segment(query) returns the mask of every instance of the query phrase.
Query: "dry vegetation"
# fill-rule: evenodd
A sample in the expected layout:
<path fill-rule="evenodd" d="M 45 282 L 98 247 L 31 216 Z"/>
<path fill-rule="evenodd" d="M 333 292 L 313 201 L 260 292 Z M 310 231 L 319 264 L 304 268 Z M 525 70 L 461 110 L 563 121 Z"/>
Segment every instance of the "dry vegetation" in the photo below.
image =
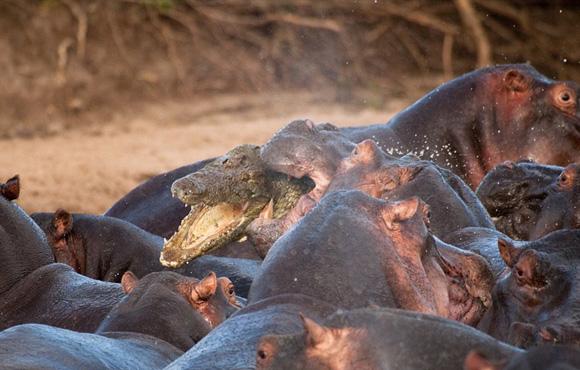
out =
<path fill-rule="evenodd" d="M 4 72 L 0 90 L 0 125 L 2 136 L 29 135 L 56 132 L 82 123 L 107 121 L 120 109 L 139 109 L 143 103 L 178 97 L 186 98 L 213 93 L 302 89 L 331 91 L 327 99 L 348 102 L 353 101 L 353 90 L 362 89 L 378 96 L 406 95 L 410 76 L 455 75 L 484 64 L 529 61 L 549 76 L 580 79 L 580 6 L 577 1 L 523 0 L 390 0 L 276 0 L 211 0 L 2 0 L 0 7 L 0 66 Z"/>

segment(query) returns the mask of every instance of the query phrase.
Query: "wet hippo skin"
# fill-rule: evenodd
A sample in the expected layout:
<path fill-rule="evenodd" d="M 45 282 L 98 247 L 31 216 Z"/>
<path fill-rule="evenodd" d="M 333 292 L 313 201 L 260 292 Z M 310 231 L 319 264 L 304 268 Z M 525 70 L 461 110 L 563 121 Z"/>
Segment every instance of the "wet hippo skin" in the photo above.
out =
<path fill-rule="evenodd" d="M 353 141 L 358 142 L 371 138 L 387 153 L 402 155 L 412 152 L 422 158 L 431 160 L 461 176 L 472 188 L 476 188 L 485 174 L 496 165 L 508 160 L 515 161 L 522 158 L 530 158 L 538 162 L 563 166 L 580 161 L 580 113 L 579 109 L 580 87 L 577 83 L 569 81 L 554 81 L 541 74 L 528 64 L 514 64 L 483 68 L 459 77 L 440 86 L 398 114 L 385 124 L 371 126 L 341 129 Z"/>

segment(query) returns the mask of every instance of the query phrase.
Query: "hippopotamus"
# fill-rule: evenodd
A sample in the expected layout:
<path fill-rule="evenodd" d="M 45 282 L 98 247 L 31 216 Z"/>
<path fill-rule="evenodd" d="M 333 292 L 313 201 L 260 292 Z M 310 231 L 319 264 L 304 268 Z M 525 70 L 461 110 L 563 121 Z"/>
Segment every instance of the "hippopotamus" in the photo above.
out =
<path fill-rule="evenodd" d="M 225 369 L 250 370 L 256 368 L 256 351 L 258 342 L 263 335 L 274 334 L 290 334 L 301 330 L 302 324 L 299 314 L 301 313 L 316 320 L 321 320 L 337 311 L 336 307 L 312 297 L 298 294 L 281 294 L 260 301 L 245 307 L 233 315 L 214 330 L 187 352 L 168 366 L 167 370 L 187 369 L 192 370 Z"/>
<path fill-rule="evenodd" d="M 13 201 L 18 198 L 20 191 L 20 178 L 16 176 L 0 185 L 0 259 L 2 263 L 2 268 L 0 272 L 0 296 L 4 295 L 16 284 L 36 269 L 54 262 L 54 258 L 44 233 L 24 211 Z"/>
<path fill-rule="evenodd" d="M 440 86 L 394 117 L 387 123 L 364 127 L 344 128 L 340 130 L 348 141 L 358 142 L 372 138 L 389 154 L 403 155 L 412 152 L 458 174 L 474 189 L 489 170 L 503 161 L 529 158 L 545 163 L 564 165 L 580 160 L 579 146 L 580 140 L 580 114 L 577 109 L 580 86 L 573 82 L 554 81 L 539 73 L 531 65 L 503 65 L 481 69 L 459 77 Z M 178 168 L 147 180 L 118 201 L 107 211 L 106 215 L 125 219 L 151 232 L 169 238 L 177 229 L 181 220 L 190 211 L 171 196 L 170 187 L 175 180 L 197 171 L 212 160 L 206 160 Z M 312 162 L 319 157 L 309 157 Z"/>
<path fill-rule="evenodd" d="M 471 327 L 452 321 L 429 315 L 394 309 L 380 309 L 367 308 L 337 313 L 329 317 L 321 324 L 303 315 L 303 330 L 290 335 L 266 335 L 260 340 L 256 354 L 257 360 L 257 369 L 283 369 L 324 370 L 357 369 L 389 370 L 394 369 L 417 370 L 461 369 L 467 354 L 475 348 L 485 352 L 497 359 L 507 356 L 512 356 L 523 351 L 499 341 Z"/>
<path fill-rule="evenodd" d="M 463 249 L 485 257 L 489 264 L 496 281 L 508 268 L 501 256 L 498 247 L 498 240 L 502 239 L 511 243 L 515 242 L 506 235 L 494 229 L 477 227 L 467 227 L 447 235 L 442 240 L 458 248 Z"/>
<path fill-rule="evenodd" d="M 475 192 L 486 209 L 494 219 L 496 228 L 512 238 L 519 240 L 528 240 L 532 229 L 538 220 L 538 216 L 542 208 L 541 204 L 546 197 L 546 190 L 562 172 L 563 168 L 559 166 L 543 165 L 527 159 L 515 162 L 507 161 L 494 167 L 483 179 Z"/>
<path fill-rule="evenodd" d="M 166 270 L 201 279 L 212 270 L 219 275 L 231 279 L 242 297 L 247 297 L 250 285 L 260 266 L 260 261 L 240 258 L 232 258 L 207 255 L 190 262 L 177 269 L 164 267 L 160 262 L 160 254 L 164 243 L 163 238 L 145 231 L 126 221 L 106 216 L 82 214 L 71 214 L 61 209 L 54 213 L 36 213 L 31 215 L 46 234 L 57 261 L 71 266 L 78 273 L 97 280 L 119 282 L 126 271 L 130 271 L 139 278 L 153 272 Z"/>
<path fill-rule="evenodd" d="M 471 351 L 465 359 L 464 370 L 565 370 L 580 369 L 580 349 L 571 346 L 559 345 L 549 345 L 549 344 L 532 348 L 525 352 L 516 353 L 496 361 L 477 350 Z"/>
<path fill-rule="evenodd" d="M 580 228 L 580 181 L 580 164 L 571 164 L 565 167 L 544 165 L 529 161 L 520 161 L 515 163 L 507 162 L 497 166 L 486 176 L 478 188 L 476 192 L 492 216 L 496 217 L 496 227 L 514 239 L 523 240 L 532 240 L 537 239 L 555 230 L 569 228 Z"/>
<path fill-rule="evenodd" d="M 509 270 L 496 284 L 492 292 L 492 305 L 479 323 L 478 328 L 497 338 L 523 347 L 546 342 L 580 344 L 579 316 L 580 299 L 579 290 L 580 272 L 579 268 L 580 250 L 580 230 L 559 230 L 533 241 L 511 241 L 507 239 L 498 239 L 498 249 Z"/>
<path fill-rule="evenodd" d="M 448 234 L 466 227 L 483 227 L 494 228 L 493 223 L 487 212 L 473 191 L 455 174 L 436 165 L 430 161 L 417 160 L 410 156 L 406 156 L 400 159 L 391 156 L 384 153 L 373 140 L 365 140 L 357 145 L 351 154 L 342 161 L 337 172 L 328 187 L 328 192 L 347 189 L 359 189 L 375 197 L 390 200 L 398 200 L 413 196 L 419 196 L 430 207 L 430 229 L 437 237 L 443 237 Z"/>
<path fill-rule="evenodd" d="M 401 308 L 448 317 L 471 324 L 476 324 L 490 302 L 490 294 L 493 278 L 488 265 L 484 258 L 473 253 L 457 249 L 438 240 L 428 231 L 427 205 L 416 197 L 394 202 L 387 202 L 358 191 L 331 192 L 296 225 L 273 245 L 251 287 L 248 300 L 249 304 L 282 293 L 307 295 L 344 309 L 350 309 L 374 305 Z"/>
<path fill-rule="evenodd" d="M 543 163 L 563 166 L 580 161 L 580 85 L 570 81 L 555 81 L 541 74 L 530 65 L 522 64 L 508 64 L 479 69 L 454 79 L 438 87 L 395 116 L 388 123 L 362 127 L 342 128 L 342 132 L 355 143 L 371 138 L 387 153 L 403 155 L 412 152 L 422 158 L 431 160 L 461 176 L 474 190 L 487 172 L 504 161 L 528 158 Z"/>
<path fill-rule="evenodd" d="M 123 276 L 121 284 L 126 295 L 110 312 L 94 334 L 73 332 L 69 330 L 36 324 L 28 324 L 12 327 L 0 333 L 0 361 L 4 368 L 15 368 L 22 369 L 46 367 L 65 369 L 93 369 L 162 368 L 182 354 L 210 332 L 212 328 L 227 318 L 235 308 L 232 304 L 233 295 L 229 294 L 218 287 L 218 280 L 213 274 L 200 282 L 171 272 L 152 273 L 139 281 L 131 272 L 126 272 Z M 218 289 L 219 293 L 208 296 L 212 291 Z"/>

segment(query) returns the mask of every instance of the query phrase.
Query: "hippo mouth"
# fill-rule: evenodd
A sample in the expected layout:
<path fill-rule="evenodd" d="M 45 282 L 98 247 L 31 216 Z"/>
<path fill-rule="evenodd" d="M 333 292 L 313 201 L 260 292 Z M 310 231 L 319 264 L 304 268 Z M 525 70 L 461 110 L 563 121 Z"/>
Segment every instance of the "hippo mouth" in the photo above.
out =
<path fill-rule="evenodd" d="M 440 265 L 447 279 L 447 291 L 449 299 L 448 314 L 448 318 L 468 325 L 475 326 L 479 321 L 487 309 L 491 304 L 491 286 L 493 285 L 491 274 L 481 274 L 474 278 L 468 271 L 463 271 L 461 264 L 454 260 L 449 251 L 437 249 L 438 252 L 443 252 L 443 254 L 437 253 Z"/>
<path fill-rule="evenodd" d="M 164 244 L 160 259 L 161 264 L 168 267 L 176 268 L 193 259 L 203 255 L 230 242 L 240 239 L 248 225 L 268 203 L 268 199 L 263 201 L 253 200 L 238 204 L 226 203 L 220 203 L 214 206 L 200 205 L 193 207 L 188 215 L 184 218 L 175 234 L 168 240 Z"/>

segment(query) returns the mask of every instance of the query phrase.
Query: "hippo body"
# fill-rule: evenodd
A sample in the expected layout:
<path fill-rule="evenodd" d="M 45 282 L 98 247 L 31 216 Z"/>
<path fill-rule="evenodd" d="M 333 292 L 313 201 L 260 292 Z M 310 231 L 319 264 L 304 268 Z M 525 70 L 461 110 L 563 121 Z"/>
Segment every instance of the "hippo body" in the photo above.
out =
<path fill-rule="evenodd" d="M 94 332 L 110 310 L 116 304 L 125 296 L 119 284 L 98 281 L 76 273 L 71 267 L 63 264 L 53 263 L 37 269 L 15 284 L 11 289 L 0 296 L 0 329 L 5 329 L 12 326 L 25 323 L 35 323 L 49 325 L 81 332 Z"/>
<path fill-rule="evenodd" d="M 474 190 L 485 174 L 498 164 L 508 160 L 514 161 L 524 158 L 534 159 L 538 162 L 563 166 L 580 161 L 580 86 L 573 82 L 554 81 L 541 74 L 528 64 L 494 66 L 473 71 L 441 85 L 395 116 L 388 123 L 361 127 L 345 128 L 341 131 L 355 143 L 369 138 L 377 142 L 386 153 L 402 155 L 412 152 L 422 158 L 431 160 L 461 176 Z"/>
<path fill-rule="evenodd" d="M 160 339 L 146 335 L 133 333 L 113 333 L 101 335 L 82 333 L 44 325 L 34 324 L 26 324 L 10 328 L 0 333 L 0 360 L 4 369 L 24 370 L 29 369 L 68 369 L 72 370 L 81 369 L 126 369 L 130 368 L 149 369 L 161 369 L 184 352 Z"/>
<path fill-rule="evenodd" d="M 451 317 L 473 324 L 479 319 L 483 309 L 483 303 L 489 300 L 492 276 L 484 259 L 472 253 L 460 252 L 453 247 L 436 241 L 429 233 L 425 224 L 427 215 L 425 204 L 416 198 L 390 203 L 369 196 L 359 191 L 343 191 L 330 193 L 294 227 L 276 242 L 268 253 L 250 290 L 249 304 L 282 293 L 307 295 L 344 309 L 352 309 L 372 305 L 401 308 Z M 471 285 L 470 292 L 465 291 L 466 284 Z"/>
<path fill-rule="evenodd" d="M 82 214 L 69 214 L 62 210 L 55 213 L 36 213 L 31 216 L 46 234 L 58 261 L 68 264 L 81 274 L 91 278 L 104 281 L 119 282 L 124 272 L 130 271 L 140 278 L 150 273 L 164 270 L 177 272 L 183 275 L 201 279 L 213 270 L 217 275 L 227 277 L 232 280 L 237 289 L 237 293 L 244 297 L 248 294 L 250 285 L 260 266 L 261 261 L 238 258 L 222 257 L 207 255 L 190 262 L 177 269 L 166 268 L 160 264 L 159 259 L 163 243 L 163 238 L 143 230 L 129 222 L 112 217 Z M 62 235 L 58 235 L 57 225 L 64 225 L 68 221 L 69 229 Z M 59 249 L 66 249 L 67 253 L 59 258 Z M 70 259 L 71 254 L 76 258 Z"/>
<path fill-rule="evenodd" d="M 539 162 L 563 165 L 580 161 L 580 113 L 577 109 L 579 105 L 580 88 L 576 83 L 550 80 L 528 65 L 502 65 L 481 69 L 456 78 L 438 87 L 384 124 L 340 129 L 348 140 L 358 143 L 368 138 L 376 141 L 383 150 L 390 154 L 403 155 L 412 152 L 454 172 L 475 189 L 487 172 L 503 161 L 530 158 Z M 212 160 L 206 160 L 182 167 L 155 177 L 140 185 L 118 201 L 104 214 L 124 219 L 158 235 L 168 238 L 177 230 L 181 220 L 190 210 L 171 197 L 171 184 L 176 180 L 198 170 Z M 347 148 L 349 144 L 340 146 L 340 152 Z M 344 155 L 337 151 L 332 154 Z"/>
<path fill-rule="evenodd" d="M 7 292 L 23 279 L 38 268 L 54 262 L 54 258 L 44 233 L 20 207 L 12 201 L 17 199 L 20 191 L 20 185 L 18 177 L 14 177 L 5 184 L 0 184 L 0 258 L 2 265 L 0 272 L 0 297 Z"/>
<path fill-rule="evenodd" d="M 44 325 L 30 324 L 15 326 L 0 333 L 0 362 L 3 368 L 22 369 L 52 368 L 57 369 L 125 369 L 129 368 L 150 369 L 162 368 L 192 346 L 233 312 L 229 298 L 223 294 L 221 284 L 215 275 L 208 276 L 207 280 L 199 281 L 170 272 L 153 273 L 139 281 L 131 272 L 124 274 L 121 284 L 126 295 L 111 311 L 97 329 L 96 334 L 80 333 Z M 199 296 L 210 284 L 214 290 L 203 297 Z M 211 311 L 198 305 L 199 299 L 212 307 Z"/>
<path fill-rule="evenodd" d="M 335 312 L 335 307 L 310 297 L 292 294 L 283 294 L 257 302 L 242 309 L 214 330 L 195 346 L 167 367 L 168 370 L 187 369 L 205 370 L 214 369 L 227 370 L 231 369 L 244 370 L 255 369 L 257 344 L 262 335 L 273 334 L 289 334 L 298 331 L 303 326 L 299 317 L 300 313 L 321 319 Z"/>
<path fill-rule="evenodd" d="M 472 328 L 452 321 L 428 315 L 393 309 L 361 309 L 337 313 L 324 320 L 324 325 L 318 325 L 314 320 L 304 319 L 304 329 L 292 335 L 265 336 L 258 346 L 258 369 L 274 369 L 278 370 L 293 369 L 316 370 L 360 369 L 387 370 L 394 369 L 417 370 L 462 369 L 465 357 L 474 347 L 497 358 L 517 354 L 521 351 Z"/>
<path fill-rule="evenodd" d="M 478 328 L 501 340 L 524 347 L 544 343 L 580 344 L 580 324 L 579 320 L 580 294 L 579 286 L 580 278 L 580 230 L 558 230 L 536 241 L 522 242 L 512 242 L 508 239 L 499 239 L 498 244 L 501 255 L 509 269 L 496 284 L 492 292 L 492 305 L 479 323 Z"/>

